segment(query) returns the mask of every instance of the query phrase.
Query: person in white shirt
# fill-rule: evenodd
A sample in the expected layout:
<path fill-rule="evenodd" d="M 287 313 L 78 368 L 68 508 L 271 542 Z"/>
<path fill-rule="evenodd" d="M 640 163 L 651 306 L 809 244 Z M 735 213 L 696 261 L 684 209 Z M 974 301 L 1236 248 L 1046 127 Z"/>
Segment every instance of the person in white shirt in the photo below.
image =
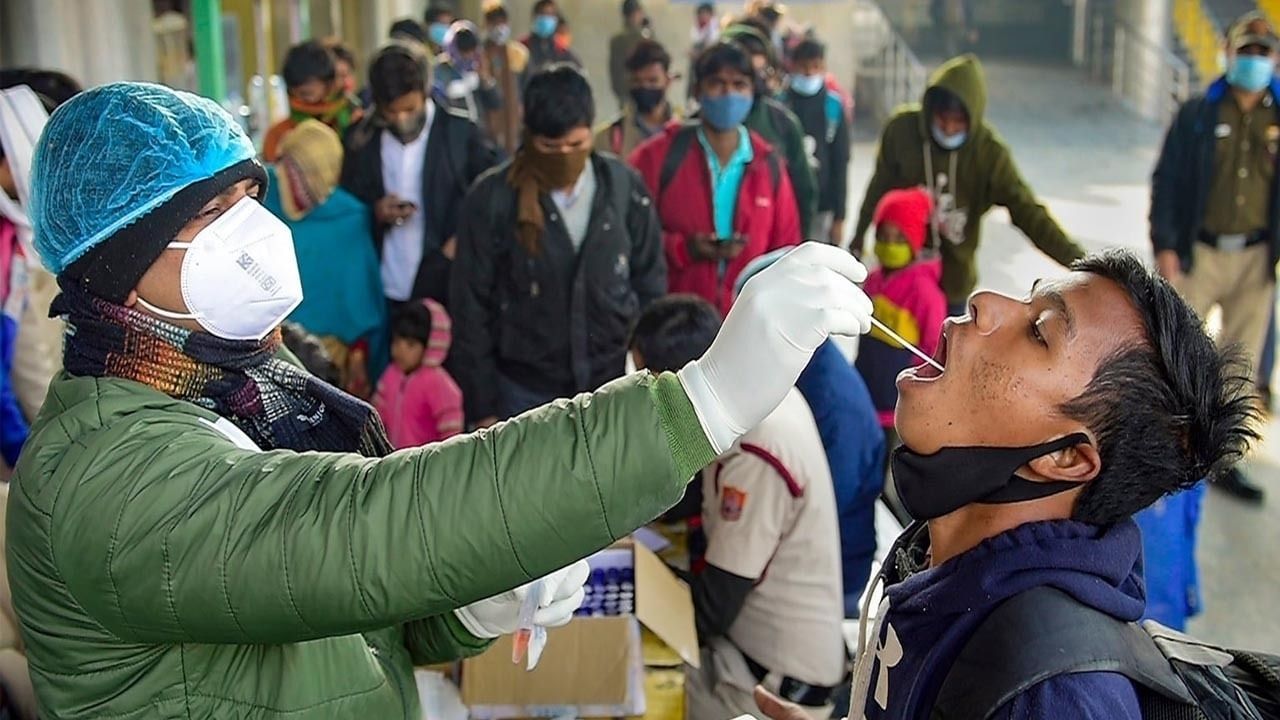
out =
<path fill-rule="evenodd" d="M 380 50 L 370 63 L 369 82 L 376 109 L 348 136 L 341 185 L 372 207 L 385 296 L 394 305 L 429 297 L 447 305 L 449 274 L 455 252 L 459 206 L 472 180 L 497 161 L 497 154 L 474 123 L 462 114 L 437 106 L 430 98 L 430 72 L 426 57 L 408 45 L 394 44 Z"/>

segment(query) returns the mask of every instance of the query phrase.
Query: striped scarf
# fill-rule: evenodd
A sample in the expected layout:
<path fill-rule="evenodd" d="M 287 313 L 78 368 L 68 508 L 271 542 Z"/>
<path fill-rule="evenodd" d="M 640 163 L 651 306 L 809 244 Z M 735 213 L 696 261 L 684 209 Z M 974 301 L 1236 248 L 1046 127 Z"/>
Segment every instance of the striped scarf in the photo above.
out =
<path fill-rule="evenodd" d="M 67 324 L 64 348 L 64 367 L 73 376 L 124 378 L 147 385 L 171 397 L 193 403 L 231 421 L 264 450 L 355 452 L 370 457 L 380 457 L 393 451 L 381 421 L 370 405 L 326 383 L 277 356 L 283 344 L 278 328 L 262 341 L 235 341 L 184 329 L 143 313 L 93 296 L 73 283 L 62 283 L 62 293 L 53 304 L 53 313 L 64 316 Z"/>

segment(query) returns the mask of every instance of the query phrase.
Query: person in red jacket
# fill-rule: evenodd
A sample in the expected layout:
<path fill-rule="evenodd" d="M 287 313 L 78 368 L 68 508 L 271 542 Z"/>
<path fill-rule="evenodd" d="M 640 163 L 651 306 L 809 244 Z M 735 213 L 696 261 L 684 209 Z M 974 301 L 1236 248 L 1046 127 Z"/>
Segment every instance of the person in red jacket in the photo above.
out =
<path fill-rule="evenodd" d="M 753 87 L 754 76 L 749 56 L 735 44 L 717 42 L 706 50 L 695 63 L 695 82 L 701 111 L 699 121 L 673 126 L 636 148 L 628 162 L 640 173 L 653 196 L 662 228 L 669 278 L 669 291 L 697 294 L 715 305 L 723 315 L 732 305 L 734 281 L 747 264 L 765 252 L 802 242 L 800 220 L 783 159 L 765 140 L 742 125 L 754 102 Z"/>

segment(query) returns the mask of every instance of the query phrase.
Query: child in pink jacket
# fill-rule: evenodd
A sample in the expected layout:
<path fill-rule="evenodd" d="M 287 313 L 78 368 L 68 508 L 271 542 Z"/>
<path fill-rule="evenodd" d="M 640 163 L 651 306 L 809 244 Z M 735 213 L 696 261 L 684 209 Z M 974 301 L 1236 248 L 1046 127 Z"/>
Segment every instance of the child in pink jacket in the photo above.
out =
<path fill-rule="evenodd" d="M 390 441 L 396 449 L 418 446 L 446 439 L 461 432 L 463 424 L 462 393 L 455 381 L 442 366 L 452 342 L 451 320 L 443 306 L 431 299 L 405 305 L 392 319 L 391 362 L 378 382 L 374 404 L 386 427 Z"/>

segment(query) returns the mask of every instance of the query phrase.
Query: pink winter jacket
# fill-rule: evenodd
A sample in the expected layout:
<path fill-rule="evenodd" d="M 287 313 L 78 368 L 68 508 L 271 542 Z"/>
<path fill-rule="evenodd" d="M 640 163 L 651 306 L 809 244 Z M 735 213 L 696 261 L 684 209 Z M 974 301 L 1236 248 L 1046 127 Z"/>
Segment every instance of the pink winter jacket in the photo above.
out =
<path fill-rule="evenodd" d="M 419 446 L 446 439 L 461 432 L 463 425 L 462 394 L 460 388 L 442 365 L 447 355 L 452 341 L 451 320 L 446 310 L 437 302 L 428 299 L 421 301 L 431 310 L 432 328 L 421 366 L 406 376 L 393 362 L 388 366 L 378 383 L 374 404 L 385 425 L 390 441 L 396 449 Z"/>

